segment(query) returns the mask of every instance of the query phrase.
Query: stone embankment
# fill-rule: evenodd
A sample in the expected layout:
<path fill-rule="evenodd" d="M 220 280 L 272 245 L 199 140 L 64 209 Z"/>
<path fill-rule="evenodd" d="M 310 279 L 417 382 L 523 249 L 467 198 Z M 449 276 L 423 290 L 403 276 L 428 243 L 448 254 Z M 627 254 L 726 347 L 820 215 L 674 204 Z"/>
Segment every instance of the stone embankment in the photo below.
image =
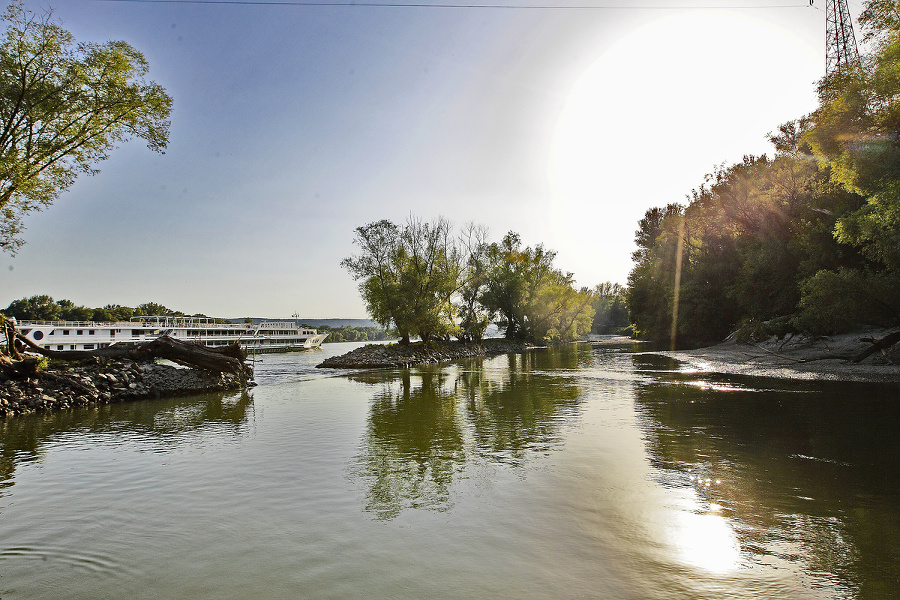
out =
<path fill-rule="evenodd" d="M 83 362 L 53 366 L 35 376 L 24 378 L 11 378 L 0 371 L 0 417 L 25 414 L 45 410 L 79 407 L 153 398 L 177 396 L 206 392 L 237 390 L 248 387 L 248 381 L 240 376 L 155 363 L 142 363 L 130 361 L 111 361 L 95 358 Z"/>
<path fill-rule="evenodd" d="M 468 358 L 518 352 L 536 348 L 530 344 L 502 339 L 487 339 L 480 342 L 448 342 L 442 341 L 432 342 L 427 348 L 420 343 L 404 346 L 397 344 L 384 345 L 370 344 L 356 349 L 343 355 L 329 358 L 317 366 L 321 368 L 350 368 L 354 369 L 377 368 L 396 368 L 424 364 L 445 362 Z"/>

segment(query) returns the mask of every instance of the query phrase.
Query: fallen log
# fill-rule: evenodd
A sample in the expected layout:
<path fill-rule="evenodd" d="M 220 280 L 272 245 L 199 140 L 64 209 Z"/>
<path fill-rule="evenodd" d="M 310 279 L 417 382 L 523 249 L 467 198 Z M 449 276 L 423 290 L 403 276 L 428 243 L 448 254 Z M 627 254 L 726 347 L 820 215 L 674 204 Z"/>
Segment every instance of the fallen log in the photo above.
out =
<path fill-rule="evenodd" d="M 873 345 L 851 359 L 851 362 L 858 363 L 878 351 L 882 351 L 883 352 L 900 342 L 900 331 L 892 333 L 879 340 L 872 338 L 863 338 L 861 341 L 869 342 Z"/>
<path fill-rule="evenodd" d="M 158 358 L 170 360 L 181 365 L 219 373 L 229 373 L 248 378 L 252 377 L 252 369 L 244 363 L 247 356 L 238 343 L 222 348 L 209 348 L 201 344 L 181 341 L 169 336 L 161 336 L 151 341 L 133 345 L 112 345 L 91 350 L 52 350 L 41 347 L 16 332 L 16 340 L 24 343 L 29 350 L 50 358 L 68 361 L 77 361 L 97 357 L 113 359 L 127 359 L 146 362 Z"/>

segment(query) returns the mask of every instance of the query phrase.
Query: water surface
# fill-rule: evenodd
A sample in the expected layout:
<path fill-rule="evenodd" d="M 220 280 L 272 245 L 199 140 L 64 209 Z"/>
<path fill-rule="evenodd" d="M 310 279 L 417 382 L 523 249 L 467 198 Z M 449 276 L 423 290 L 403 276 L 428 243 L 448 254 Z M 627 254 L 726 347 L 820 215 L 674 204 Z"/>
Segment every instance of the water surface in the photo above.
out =
<path fill-rule="evenodd" d="M 348 351 L 354 344 L 328 344 L 319 352 L 265 356 L 256 364 L 258 386 L 249 392 L 143 402 L 0 420 L 0 598 L 634 598 L 894 598 L 900 593 L 900 529 L 897 388 L 751 380 L 682 372 L 673 362 L 624 347 L 583 345 L 438 366 L 357 373 L 315 370 L 325 356 Z"/>

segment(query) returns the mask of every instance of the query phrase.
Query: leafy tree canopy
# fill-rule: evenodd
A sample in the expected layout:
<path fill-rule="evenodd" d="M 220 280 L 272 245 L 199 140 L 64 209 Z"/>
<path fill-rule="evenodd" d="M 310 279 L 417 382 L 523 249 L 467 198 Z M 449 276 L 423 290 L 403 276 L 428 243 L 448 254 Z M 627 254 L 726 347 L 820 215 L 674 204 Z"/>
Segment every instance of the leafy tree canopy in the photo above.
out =
<path fill-rule="evenodd" d="M 51 12 L 38 15 L 26 9 L 22 1 L 10 4 L 3 18 L 7 26 L 0 45 L 0 249 L 12 255 L 22 245 L 23 216 L 48 206 L 73 184 L 79 173 L 97 173 L 95 165 L 108 157 L 108 153 L 120 143 L 135 137 L 144 139 L 151 150 L 162 152 L 167 144 L 172 101 L 161 86 L 147 79 L 149 67 L 143 55 L 124 41 L 75 43 L 74 36 L 52 20 Z"/>
<path fill-rule="evenodd" d="M 486 229 L 470 225 L 459 236 L 453 237 L 449 222 L 443 219 L 426 224 L 413 217 L 403 226 L 384 220 L 358 227 L 354 241 L 361 253 L 344 259 L 341 264 L 359 281 L 359 289 L 371 318 L 384 327 L 392 327 L 401 338 L 401 343 L 409 343 L 411 336 L 418 336 L 427 343 L 432 338 L 454 336 L 464 340 L 480 340 L 491 319 L 504 328 L 506 337 L 536 341 L 573 339 L 591 329 L 594 295 L 590 290 L 574 288 L 572 275 L 553 268 L 555 253 L 541 246 L 523 247 L 519 234 L 510 231 L 500 243 L 488 243 Z"/>

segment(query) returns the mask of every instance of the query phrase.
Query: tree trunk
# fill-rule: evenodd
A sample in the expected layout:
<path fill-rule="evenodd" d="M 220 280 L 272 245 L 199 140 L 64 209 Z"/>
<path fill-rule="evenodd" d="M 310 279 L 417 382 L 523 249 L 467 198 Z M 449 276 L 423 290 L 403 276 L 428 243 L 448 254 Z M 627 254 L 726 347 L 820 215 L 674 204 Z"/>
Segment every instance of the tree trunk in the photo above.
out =
<path fill-rule="evenodd" d="M 167 359 L 182 365 L 220 373 L 225 372 L 250 378 L 252 371 L 244 363 L 246 355 L 237 342 L 229 346 L 221 348 L 209 348 L 197 343 L 180 341 L 168 336 L 162 336 L 152 341 L 134 345 L 113 345 L 92 350 L 79 350 L 57 351 L 42 348 L 16 332 L 16 337 L 27 345 L 30 350 L 50 358 L 71 361 L 99 357 L 115 359 L 129 359 L 137 361 L 149 361 L 156 358 Z"/>
<path fill-rule="evenodd" d="M 9 354 L 14 360 L 20 360 L 21 358 L 15 346 L 16 332 L 15 326 L 9 321 L 3 319 L 3 327 Z"/>
<path fill-rule="evenodd" d="M 855 364 L 860 362 L 872 354 L 880 350 L 885 350 L 900 342 L 900 331 L 896 331 L 879 340 L 872 338 L 865 338 L 861 341 L 867 341 L 873 345 L 850 360 Z"/>

